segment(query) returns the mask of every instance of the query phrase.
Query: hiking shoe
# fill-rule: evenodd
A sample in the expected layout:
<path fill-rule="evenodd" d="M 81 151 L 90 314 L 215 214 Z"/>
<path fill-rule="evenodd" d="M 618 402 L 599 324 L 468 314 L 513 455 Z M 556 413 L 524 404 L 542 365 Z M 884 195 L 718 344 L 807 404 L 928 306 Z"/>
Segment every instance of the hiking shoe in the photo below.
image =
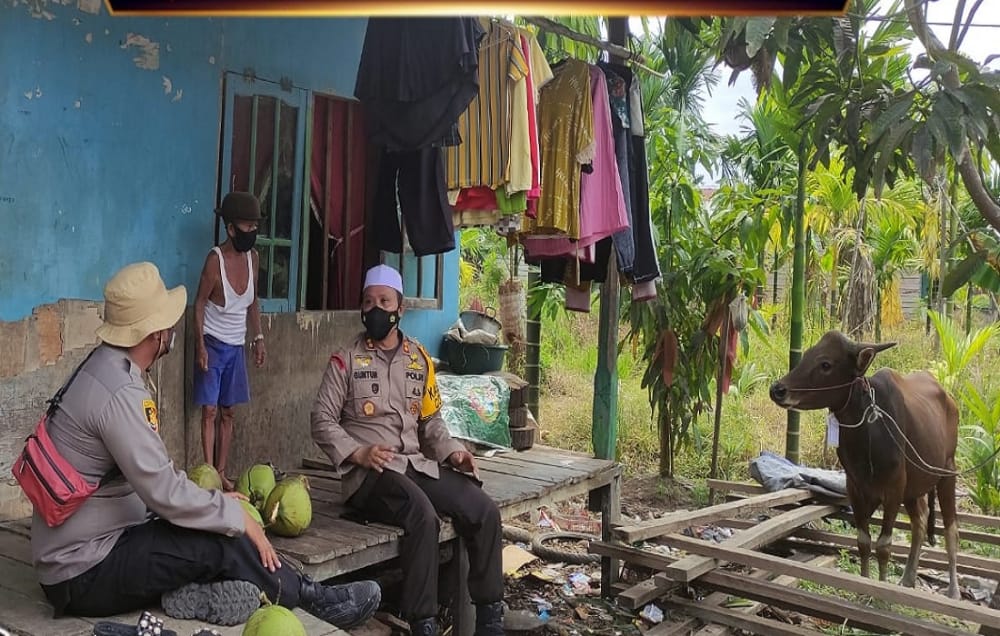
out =
<path fill-rule="evenodd" d="M 361 581 L 338 585 L 326 585 L 317 583 L 310 578 L 304 576 L 300 585 L 300 606 L 306 611 L 316 617 L 341 629 L 350 629 L 363 623 L 373 616 L 381 603 L 381 588 L 373 581 Z"/>
<path fill-rule="evenodd" d="M 214 624 L 228 626 L 241 624 L 247 621 L 253 612 L 260 607 L 261 592 L 258 587 L 247 581 L 228 580 L 211 583 L 191 583 L 177 590 L 162 595 L 161 602 L 165 614 L 173 618 L 202 621 Z"/>

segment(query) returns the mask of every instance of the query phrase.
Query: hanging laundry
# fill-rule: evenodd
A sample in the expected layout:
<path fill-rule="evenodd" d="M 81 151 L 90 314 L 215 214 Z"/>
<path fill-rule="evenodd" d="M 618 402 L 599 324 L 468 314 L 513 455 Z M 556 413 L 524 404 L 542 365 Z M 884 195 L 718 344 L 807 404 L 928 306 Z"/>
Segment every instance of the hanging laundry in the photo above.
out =
<path fill-rule="evenodd" d="M 458 118 L 458 131 L 462 141 L 458 145 L 446 147 L 447 185 L 449 190 L 485 185 L 493 190 L 509 182 L 509 163 L 511 139 L 511 94 L 514 84 L 526 76 L 527 70 L 516 33 L 512 26 L 494 20 L 489 22 L 489 29 L 479 47 L 478 92 Z"/>
<path fill-rule="evenodd" d="M 479 91 L 479 45 L 486 33 L 478 21 L 473 17 L 445 18 L 369 18 L 359 65 L 354 94 L 364 105 L 368 135 L 371 142 L 393 151 L 410 150 L 458 143 L 457 122 Z"/>
<path fill-rule="evenodd" d="M 580 230 L 579 206 L 580 200 L 580 181 L 582 165 L 592 161 L 594 152 L 593 107 L 591 98 L 589 65 L 581 60 L 568 59 L 553 68 L 554 78 L 540 90 L 538 121 L 539 129 L 541 168 L 541 194 L 538 204 L 537 220 L 527 222 L 527 233 L 544 234 L 564 234 L 572 239 L 578 239 Z"/>
<path fill-rule="evenodd" d="M 534 34 L 527 30 L 522 28 L 519 32 L 522 45 L 522 50 L 525 54 L 528 68 L 527 118 L 530 148 L 531 176 L 531 186 L 527 193 L 526 210 L 527 216 L 533 219 L 537 217 L 537 203 L 541 191 L 540 184 L 541 174 L 538 132 L 537 104 L 539 100 L 540 89 L 553 79 L 553 73 Z"/>
<path fill-rule="evenodd" d="M 455 240 L 452 209 L 448 202 L 445 180 L 443 152 L 438 148 L 429 147 L 413 151 L 397 152 L 383 152 L 380 159 L 373 206 L 373 222 L 378 231 L 373 232 L 378 249 L 399 254 L 403 250 L 400 215 L 405 224 L 408 242 L 416 257 L 447 252 L 455 249 Z"/>
<path fill-rule="evenodd" d="M 553 256 L 568 255 L 580 260 L 593 261 L 592 251 L 589 259 L 581 255 L 583 250 L 618 232 L 630 230 L 615 153 L 611 114 L 607 84 L 604 74 L 598 67 L 590 66 L 589 71 L 593 119 L 594 152 L 590 172 L 583 172 L 580 181 L 580 202 L 579 206 L 580 226 L 579 238 L 575 242 L 568 238 L 538 237 L 527 235 L 523 238 L 526 253 L 536 256 Z M 594 265 L 606 268 L 606 260 Z"/>
<path fill-rule="evenodd" d="M 368 22 L 354 94 L 364 105 L 369 140 L 377 147 L 376 193 L 373 213 L 374 221 L 381 231 L 374 233 L 377 248 L 400 254 L 403 249 L 401 223 L 406 225 L 408 242 L 416 256 L 443 253 L 455 248 L 452 210 L 448 204 L 442 147 L 459 144 L 458 119 L 479 92 L 479 45 L 486 33 L 476 18 L 371 18 Z"/>
<path fill-rule="evenodd" d="M 613 238 L 619 270 L 628 280 L 632 279 L 635 256 L 632 215 L 631 182 L 629 171 L 629 156 L 630 152 L 629 133 L 630 120 L 628 99 L 628 84 L 624 78 L 615 72 L 605 63 L 598 64 L 605 75 L 608 89 L 610 107 L 612 114 L 612 133 L 614 141 L 615 154 L 626 208 L 626 218 L 630 228 L 614 233 Z"/>
<path fill-rule="evenodd" d="M 643 119 L 638 79 L 634 77 L 632 70 L 625 65 L 601 62 L 600 66 L 606 73 L 610 71 L 625 80 L 628 109 L 628 122 L 622 122 L 620 116 L 615 123 L 616 143 L 616 153 L 620 169 L 623 163 L 627 165 L 628 184 L 627 189 L 635 256 L 632 268 L 632 298 L 634 302 L 649 300 L 656 297 L 655 281 L 660 275 L 656 244 L 650 214 L 648 190 L 649 186 L 644 137 L 640 134 L 635 134 L 636 130 L 643 130 L 641 123 Z"/>

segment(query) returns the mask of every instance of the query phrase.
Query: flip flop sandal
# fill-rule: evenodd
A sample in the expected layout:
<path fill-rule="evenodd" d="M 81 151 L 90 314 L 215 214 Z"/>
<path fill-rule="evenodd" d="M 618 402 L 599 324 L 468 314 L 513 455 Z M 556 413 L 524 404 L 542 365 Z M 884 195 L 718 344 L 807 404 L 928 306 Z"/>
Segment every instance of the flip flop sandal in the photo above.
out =
<path fill-rule="evenodd" d="M 141 615 L 136 625 L 129 625 L 107 621 L 102 621 L 95 624 L 93 636 L 178 636 L 175 631 L 164 628 L 163 621 L 146 610 Z"/>

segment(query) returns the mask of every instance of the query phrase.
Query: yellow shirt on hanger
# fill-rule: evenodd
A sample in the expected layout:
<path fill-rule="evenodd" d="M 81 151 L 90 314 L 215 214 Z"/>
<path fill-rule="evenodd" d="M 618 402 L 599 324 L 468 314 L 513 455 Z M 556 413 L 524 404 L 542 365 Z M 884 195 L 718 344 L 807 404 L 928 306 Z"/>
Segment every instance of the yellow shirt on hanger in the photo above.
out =
<path fill-rule="evenodd" d="M 571 57 L 554 70 L 554 78 L 540 91 L 538 127 L 541 157 L 541 195 L 538 203 L 537 218 L 533 223 L 528 223 L 528 231 L 537 234 L 562 233 L 573 239 L 579 238 L 579 220 L 581 165 L 592 160 L 594 146 L 593 111 L 591 98 L 589 64 Z"/>
<path fill-rule="evenodd" d="M 537 104 L 540 87 L 552 79 L 553 75 L 535 35 L 523 28 L 517 30 L 517 34 L 527 40 L 529 49 L 523 52 L 530 68 L 530 86 L 527 76 L 515 84 L 512 94 L 512 116 L 510 162 L 510 177 L 506 189 L 508 194 L 530 190 L 532 183 L 531 145 L 529 130 L 527 90 L 534 90 L 534 102 Z"/>

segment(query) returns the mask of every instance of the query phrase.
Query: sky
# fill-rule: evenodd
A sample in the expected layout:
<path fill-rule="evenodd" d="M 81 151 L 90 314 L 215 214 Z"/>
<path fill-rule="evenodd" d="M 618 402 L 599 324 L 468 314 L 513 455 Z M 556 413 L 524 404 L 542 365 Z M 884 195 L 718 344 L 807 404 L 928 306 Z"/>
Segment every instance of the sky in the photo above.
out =
<path fill-rule="evenodd" d="M 730 69 L 720 64 L 720 79 L 711 96 L 706 100 L 703 116 L 718 134 L 740 134 L 741 121 L 736 117 L 738 110 L 737 104 L 742 96 L 753 103 L 755 96 L 749 71 L 742 73 L 732 88 L 728 84 Z M 1000 54 L 1000 26 L 973 27 L 969 29 L 960 50 L 978 63 L 984 62 L 988 55 Z M 928 22 L 945 22 L 951 25 L 958 0 L 931 0 L 928 5 Z M 1000 14 L 987 8 L 1000 0 L 985 0 L 973 19 L 972 24 L 987 24 L 1000 25 Z M 950 26 L 930 26 L 942 42 L 947 43 L 951 30 Z M 923 46 L 916 39 L 911 47 L 911 56 L 923 52 Z M 885 15 L 892 3 L 884 0 L 877 15 Z M 1000 69 L 1000 60 L 993 60 L 991 68 Z M 714 182 L 709 175 L 702 173 L 708 183 Z M 966 12 L 973 3 L 967 2 Z"/>

